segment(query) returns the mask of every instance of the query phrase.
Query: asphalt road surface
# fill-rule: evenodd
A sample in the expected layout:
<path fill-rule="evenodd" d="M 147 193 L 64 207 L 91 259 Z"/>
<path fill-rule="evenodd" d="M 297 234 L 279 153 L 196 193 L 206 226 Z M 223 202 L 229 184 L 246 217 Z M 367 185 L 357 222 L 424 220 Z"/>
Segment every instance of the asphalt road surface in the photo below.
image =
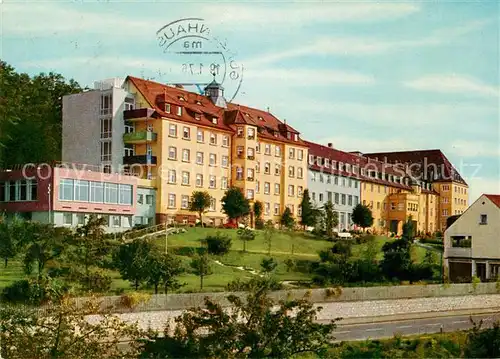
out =
<path fill-rule="evenodd" d="M 457 316 L 453 316 L 419 319 L 401 320 L 375 323 L 342 325 L 341 321 L 337 322 L 337 327 L 334 333 L 336 341 L 349 341 L 386 338 L 393 337 L 397 332 L 403 336 L 418 335 L 429 333 L 436 333 L 441 331 L 448 332 L 470 329 L 473 326 L 470 320 L 470 316 L 461 315 Z M 483 327 L 490 327 L 496 321 L 500 321 L 500 313 L 490 313 L 492 314 L 472 315 L 472 318 L 477 324 L 482 318 L 483 322 Z"/>

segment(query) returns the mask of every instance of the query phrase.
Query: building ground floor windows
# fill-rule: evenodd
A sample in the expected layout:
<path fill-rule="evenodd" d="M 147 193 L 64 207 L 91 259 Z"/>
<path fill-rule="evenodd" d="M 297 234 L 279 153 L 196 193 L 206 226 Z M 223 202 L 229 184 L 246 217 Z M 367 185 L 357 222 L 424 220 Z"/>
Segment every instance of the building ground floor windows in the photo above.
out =
<path fill-rule="evenodd" d="M 447 271 L 448 279 L 452 282 L 470 282 L 473 277 L 480 278 L 481 282 L 494 281 L 498 279 L 500 275 L 500 258 L 496 259 L 484 259 L 480 258 L 476 259 L 458 258 L 447 258 L 445 261 L 445 271 Z"/>

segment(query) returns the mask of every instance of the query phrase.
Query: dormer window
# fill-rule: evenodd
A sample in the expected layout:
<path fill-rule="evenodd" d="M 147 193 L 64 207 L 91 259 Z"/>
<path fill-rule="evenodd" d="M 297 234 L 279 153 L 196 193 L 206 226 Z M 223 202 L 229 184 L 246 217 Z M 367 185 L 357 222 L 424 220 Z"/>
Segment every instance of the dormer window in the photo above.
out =
<path fill-rule="evenodd" d="M 272 131 L 274 132 L 274 136 L 277 137 L 278 137 L 278 131 Z"/>
<path fill-rule="evenodd" d="M 164 108 L 166 113 L 170 113 L 171 109 L 171 105 L 167 103 L 166 103 Z"/>
<path fill-rule="evenodd" d="M 182 107 L 180 106 L 178 107 L 177 108 L 177 116 L 182 116 Z"/>
<path fill-rule="evenodd" d="M 181 101 L 185 101 L 184 97 L 183 96 L 179 96 L 178 99 Z"/>
<path fill-rule="evenodd" d="M 238 127 L 237 130 L 237 137 L 243 137 L 244 133 L 244 128 L 242 127 Z"/>
<path fill-rule="evenodd" d="M 321 157 L 317 157 L 316 160 L 316 164 L 319 166 L 323 165 L 322 164 L 322 159 Z"/>
<path fill-rule="evenodd" d="M 330 163 L 329 159 L 325 159 L 325 167 L 328 168 L 330 167 Z"/>
<path fill-rule="evenodd" d="M 196 112 L 194 116 L 196 120 L 201 120 L 201 114 L 197 113 Z"/>
<path fill-rule="evenodd" d="M 350 164 L 346 164 L 346 171 L 350 173 L 351 171 L 351 165 Z"/>
<path fill-rule="evenodd" d="M 196 101 L 197 106 L 198 105 L 202 105 L 203 104 L 199 101 Z"/>
<path fill-rule="evenodd" d="M 294 134 L 293 137 L 294 141 L 298 141 L 299 137 L 298 138 L 298 134 Z"/>
<path fill-rule="evenodd" d="M 291 132 L 287 131 L 287 139 L 290 140 L 291 140 L 292 136 L 291 137 Z"/>
<path fill-rule="evenodd" d="M 337 169 L 337 162 L 332 160 L 331 165 L 332 169 Z"/>
<path fill-rule="evenodd" d="M 314 155 L 309 155 L 309 164 L 314 164 Z"/>
<path fill-rule="evenodd" d="M 212 119 L 212 123 L 215 124 L 219 123 L 218 122 L 216 117 L 213 117 Z"/>
<path fill-rule="evenodd" d="M 263 117 L 259 116 L 258 115 L 258 119 L 262 121 L 264 121 Z"/>

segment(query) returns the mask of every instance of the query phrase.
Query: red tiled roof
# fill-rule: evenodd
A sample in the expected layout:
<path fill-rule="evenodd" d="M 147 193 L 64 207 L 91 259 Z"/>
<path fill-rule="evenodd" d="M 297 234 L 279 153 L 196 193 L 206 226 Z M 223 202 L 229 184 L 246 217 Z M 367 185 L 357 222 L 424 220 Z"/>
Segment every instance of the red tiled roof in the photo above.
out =
<path fill-rule="evenodd" d="M 368 157 L 380 159 L 387 159 L 388 162 L 392 163 L 415 164 L 419 164 L 423 166 L 436 165 L 443 168 L 442 174 L 443 178 L 439 178 L 438 181 L 446 180 L 447 179 L 456 181 L 465 184 L 467 184 L 445 155 L 438 149 L 432 149 L 430 150 L 423 150 L 405 151 L 389 152 L 369 153 L 363 155 Z M 420 168 L 413 167 L 414 175 L 417 176 L 422 174 Z"/>
<path fill-rule="evenodd" d="M 496 206 L 500 208 L 500 195 L 486 194 L 484 195 L 493 202 Z"/>
<path fill-rule="evenodd" d="M 293 133 L 299 133 L 295 129 L 281 121 L 269 112 L 233 103 L 228 104 L 227 109 L 214 105 L 210 100 L 204 96 L 175 87 L 169 86 L 155 82 L 134 77 L 128 75 L 127 79 L 131 81 L 146 99 L 146 100 L 152 104 L 157 112 L 164 117 L 167 117 L 187 122 L 199 124 L 224 130 L 234 132 L 233 124 L 247 124 L 259 127 L 259 137 L 274 141 L 285 142 L 306 146 L 302 140 L 295 141 L 289 140 L 280 130 L 285 129 Z M 181 106 L 186 109 L 181 116 L 177 116 L 173 108 L 169 114 L 164 112 L 164 105 L 166 103 Z M 197 121 L 189 111 L 202 114 L 201 119 Z M 212 122 L 212 117 L 218 117 L 217 125 Z"/>

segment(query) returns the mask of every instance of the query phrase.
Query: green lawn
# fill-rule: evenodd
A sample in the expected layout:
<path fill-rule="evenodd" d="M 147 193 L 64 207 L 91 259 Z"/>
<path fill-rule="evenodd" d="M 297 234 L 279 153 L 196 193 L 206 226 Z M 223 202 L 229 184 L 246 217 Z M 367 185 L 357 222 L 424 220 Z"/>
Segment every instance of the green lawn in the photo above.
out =
<path fill-rule="evenodd" d="M 214 258 L 224 265 L 220 265 L 213 260 L 211 266 L 213 273 L 205 278 L 203 291 L 222 291 L 228 283 L 236 279 L 249 279 L 255 275 L 240 267 L 251 268 L 259 273 L 261 269 L 260 264 L 263 259 L 268 257 L 268 247 L 264 240 L 262 231 L 256 231 L 256 239 L 247 243 L 247 252 L 243 252 L 243 242 L 238 239 L 236 230 L 232 229 L 196 228 L 186 228 L 186 233 L 168 235 L 168 251 L 177 254 L 183 262 L 186 268 L 189 268 L 190 252 L 201 246 L 201 240 L 208 235 L 214 235 L 218 233 L 229 235 L 233 239 L 231 252 L 221 258 Z M 288 271 L 285 262 L 288 258 L 300 261 L 318 261 L 318 251 L 330 248 L 334 244 L 329 241 L 315 239 L 311 234 L 303 233 L 291 237 L 285 233 L 277 232 L 272 240 L 271 255 L 279 263 L 275 273 L 278 279 L 284 281 L 306 281 L 311 279 L 310 274 L 297 271 Z M 0 289 L 25 276 L 20 261 L 11 261 L 7 268 L 0 267 Z M 200 279 L 193 274 L 187 273 L 180 276 L 180 281 L 187 284 L 181 288 L 180 292 L 199 291 Z M 109 274 L 113 278 L 112 287 L 112 292 L 133 290 L 129 282 L 121 279 L 119 273 L 109 270 Z M 378 254 L 378 259 L 382 259 L 382 245 L 390 239 L 378 235 L 375 242 L 375 248 Z M 427 250 L 416 246 L 412 253 L 415 261 L 422 261 Z M 367 244 L 359 245 L 355 244 L 352 249 L 353 255 L 358 258 L 364 250 Z M 163 251 L 165 247 L 165 237 L 161 236 L 152 240 Z M 146 289 L 149 293 L 152 289 Z"/>

